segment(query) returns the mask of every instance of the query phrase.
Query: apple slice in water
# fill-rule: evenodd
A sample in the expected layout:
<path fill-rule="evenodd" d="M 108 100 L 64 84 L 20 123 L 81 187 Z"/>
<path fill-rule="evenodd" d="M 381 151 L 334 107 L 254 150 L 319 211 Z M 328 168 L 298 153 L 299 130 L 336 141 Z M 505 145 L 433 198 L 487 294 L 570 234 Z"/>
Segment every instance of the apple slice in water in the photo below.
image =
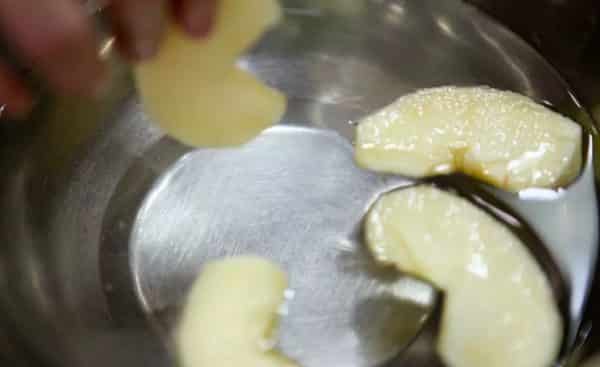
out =
<path fill-rule="evenodd" d="M 389 106 L 367 117 L 357 126 L 355 159 L 361 167 L 377 171 L 421 178 L 435 175 L 461 172 L 508 191 L 518 191 L 528 188 L 554 188 L 566 185 L 578 176 L 582 163 L 582 128 L 571 120 L 519 94 L 482 87 L 440 87 L 420 91 L 402 97 Z"/>
<path fill-rule="evenodd" d="M 287 288 L 287 278 L 284 272 L 275 265 L 263 259 L 255 257 L 236 257 L 213 262 L 206 265 L 191 290 L 176 333 L 176 339 L 179 361 L 182 367 L 210 366 L 215 367 L 296 367 L 294 363 L 272 349 L 277 323 L 277 314 L 285 299 L 285 292 Z"/>
<path fill-rule="evenodd" d="M 377 261 L 429 281 L 444 291 L 445 299 L 440 333 L 437 346 L 438 352 L 449 367 L 550 367 L 558 354 L 562 339 L 562 320 L 549 280 L 526 246 L 509 229 L 489 215 L 466 200 L 430 186 L 418 186 L 389 193 L 381 197 L 368 214 L 365 224 L 365 234 L 367 245 Z"/>

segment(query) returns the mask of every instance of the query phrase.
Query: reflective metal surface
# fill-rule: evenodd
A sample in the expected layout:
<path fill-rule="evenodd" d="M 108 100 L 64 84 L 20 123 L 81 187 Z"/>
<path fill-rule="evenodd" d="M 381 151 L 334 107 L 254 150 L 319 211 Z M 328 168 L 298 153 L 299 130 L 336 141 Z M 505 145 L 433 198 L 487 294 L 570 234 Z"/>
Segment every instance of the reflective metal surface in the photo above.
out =
<path fill-rule="evenodd" d="M 271 130 L 241 149 L 193 152 L 178 161 L 155 185 L 141 207 L 134 225 L 130 243 L 131 263 L 136 288 L 146 312 L 159 317 L 156 321 L 167 331 L 199 270 L 207 260 L 242 254 L 257 254 L 271 258 L 287 270 L 294 295 L 280 329 L 282 349 L 303 366 L 375 366 L 394 356 L 413 339 L 434 299 L 435 292 L 429 286 L 390 274 L 376 274 L 367 254 L 361 250 L 359 225 L 369 204 L 377 194 L 396 184 L 354 166 L 351 142 L 334 133 L 297 127 L 279 127 Z"/>
<path fill-rule="evenodd" d="M 376 366 L 407 346 L 422 325 L 418 322 L 431 308 L 435 294 L 424 284 L 374 271 L 357 240 L 359 220 L 377 193 L 406 182 L 365 172 L 353 166 L 351 152 L 352 127 L 349 123 L 418 88 L 447 84 L 491 86 L 516 91 L 549 103 L 577 118 L 586 116 L 558 74 L 525 43 L 474 8 L 456 0 L 371 0 L 347 2 L 284 0 L 286 20 L 240 63 L 290 96 L 290 106 L 282 124 L 242 148 L 222 151 L 193 151 L 161 135 L 142 112 L 126 70 L 116 61 L 113 94 L 102 103 L 59 99 L 46 103 L 30 127 L 0 126 L 0 258 L 0 310 L 5 323 L 16 331 L 16 337 L 51 366 L 170 366 L 168 335 L 187 289 L 206 259 L 233 253 L 255 252 L 278 260 L 289 272 L 296 297 L 283 321 L 281 348 L 309 366 Z M 567 311 L 573 336 L 591 277 L 598 232 L 592 170 L 589 158 L 584 176 L 553 202 L 537 199 L 525 206 L 513 196 L 496 195 L 525 219 L 547 244 L 562 274 L 571 296 Z M 428 366 L 419 352 L 414 365 Z"/>

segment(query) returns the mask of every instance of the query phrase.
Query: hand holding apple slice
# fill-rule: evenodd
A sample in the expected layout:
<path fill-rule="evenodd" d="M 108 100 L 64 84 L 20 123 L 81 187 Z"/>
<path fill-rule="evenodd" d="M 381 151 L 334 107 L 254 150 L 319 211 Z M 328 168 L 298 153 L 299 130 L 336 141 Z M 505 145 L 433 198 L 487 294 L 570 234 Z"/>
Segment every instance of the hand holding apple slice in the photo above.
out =
<path fill-rule="evenodd" d="M 582 157 L 582 131 L 579 125 L 524 96 L 515 93 L 500 91 L 485 87 L 440 87 L 421 91 L 402 97 L 389 106 L 361 121 L 357 128 L 355 157 L 359 165 L 372 170 L 415 177 L 425 177 L 456 172 L 462 172 L 509 191 L 517 191 L 528 188 L 554 188 L 566 185 L 575 179 L 580 172 Z"/>
<path fill-rule="evenodd" d="M 548 367 L 552 365 L 560 348 L 562 336 L 562 320 L 550 285 L 543 271 L 524 245 L 515 235 L 489 215 L 466 200 L 429 186 L 421 186 L 401 190 L 384 195 L 373 207 L 365 222 L 365 233 L 367 244 L 376 260 L 430 281 L 444 291 L 445 298 L 438 352 L 450 367 Z"/>
<path fill-rule="evenodd" d="M 191 40 L 173 24 L 170 29 L 159 53 L 155 59 L 141 65 L 135 70 L 138 88 L 145 107 L 154 120 L 166 133 L 183 142 L 195 146 L 215 147 L 237 145 L 244 143 L 258 135 L 261 131 L 277 122 L 285 114 L 286 98 L 280 92 L 268 87 L 235 65 L 237 58 L 258 40 L 263 33 L 279 21 L 282 13 L 276 0 L 254 0 L 250 1 L 220 0 L 214 32 L 205 40 Z"/>
<path fill-rule="evenodd" d="M 206 265 L 191 291 L 187 304 L 184 309 L 176 337 L 179 359 L 182 367 L 197 367 L 201 366 L 222 367 L 295 367 L 294 363 L 272 350 L 277 313 L 284 301 L 284 294 L 287 287 L 286 275 L 278 267 L 267 261 L 256 257 L 238 257 L 215 262 Z"/>

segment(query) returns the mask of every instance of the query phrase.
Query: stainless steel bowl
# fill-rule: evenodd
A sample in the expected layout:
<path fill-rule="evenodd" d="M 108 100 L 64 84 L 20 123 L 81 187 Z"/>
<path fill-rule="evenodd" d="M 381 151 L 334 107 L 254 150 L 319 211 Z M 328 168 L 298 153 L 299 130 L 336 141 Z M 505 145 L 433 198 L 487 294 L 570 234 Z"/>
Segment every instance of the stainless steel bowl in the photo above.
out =
<path fill-rule="evenodd" d="M 298 225 L 320 225 L 283 210 L 304 202 L 299 214 L 323 209 L 324 190 L 337 197 L 346 195 L 345 204 L 320 212 L 319 221 L 331 220 L 335 229 L 349 224 L 336 216 L 365 205 L 355 198 L 362 186 L 341 169 L 350 169 L 352 163 L 339 155 L 353 137 L 350 122 L 418 88 L 447 84 L 471 85 L 482 84 L 523 93 L 582 119 L 588 117 L 559 73 L 527 43 L 474 7 L 457 0 L 424 0 L 304 1 L 284 0 L 286 20 L 240 63 L 290 96 L 290 105 L 281 127 L 260 138 L 273 146 L 266 150 L 246 148 L 255 159 L 274 160 L 249 173 L 258 164 L 243 162 L 248 155 L 199 152 L 187 155 L 191 150 L 163 136 L 142 111 L 127 67 L 113 57 L 113 85 L 110 95 L 103 102 L 48 97 L 30 123 L 19 125 L 5 124 L 0 127 L 0 310 L 0 348 L 12 365 L 83 366 L 169 366 L 172 362 L 156 326 L 167 325 L 197 270 L 199 259 L 189 255 L 188 246 L 171 246 L 161 250 L 153 239 L 184 239 L 188 245 L 202 236 L 190 231 L 200 220 L 184 210 L 147 213 L 139 210 L 176 202 L 180 197 L 208 200 L 225 200 L 230 177 L 259 179 L 261 171 L 286 176 L 287 191 L 274 192 L 267 182 L 247 182 L 251 194 L 260 195 L 259 184 L 273 204 L 289 203 L 286 208 L 278 207 L 280 217 L 281 242 L 288 233 L 299 234 Z M 184 186 L 172 186 L 163 197 L 156 183 L 160 176 L 163 186 L 176 172 L 188 176 Z M 296 241 L 298 251 L 285 262 L 297 279 L 302 272 L 293 259 L 309 258 Z M 340 175 L 329 183 L 309 179 L 325 168 Z M 235 203 L 229 200 L 230 208 L 258 215 L 248 208 L 255 203 Z M 244 234 L 264 243 L 269 233 L 248 230 Z M 285 151 L 286 139 L 303 145 Z M 232 198 L 238 197 L 244 185 L 233 186 Z M 215 183 L 210 172 L 218 172 L 222 184 Z M 268 172 L 295 164 L 289 171 Z M 232 243 L 239 237 L 220 234 Z M 265 220 L 274 225 L 266 206 Z M 309 243 L 315 237 L 295 238 Z M 313 184 L 313 192 L 301 200 Z M 209 188 L 222 195 L 212 197 Z M 304 251 L 318 251 L 318 245 Z M 365 186 L 371 178 L 363 176 Z"/>

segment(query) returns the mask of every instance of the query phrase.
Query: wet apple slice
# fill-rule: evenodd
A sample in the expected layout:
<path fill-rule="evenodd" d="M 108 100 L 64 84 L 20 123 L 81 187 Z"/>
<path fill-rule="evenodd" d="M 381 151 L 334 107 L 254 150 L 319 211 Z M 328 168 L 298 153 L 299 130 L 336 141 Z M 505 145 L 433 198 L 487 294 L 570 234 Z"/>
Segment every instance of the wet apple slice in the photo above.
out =
<path fill-rule="evenodd" d="M 419 186 L 386 194 L 374 205 L 365 222 L 365 233 L 367 244 L 377 261 L 397 267 L 401 271 L 426 279 L 442 289 L 446 293 L 440 334 L 437 347 L 440 355 L 450 367 L 547 367 L 552 365 L 559 351 L 562 338 L 562 320 L 548 279 L 525 245 L 507 228 L 492 217 L 466 200 L 429 186 Z"/>
<path fill-rule="evenodd" d="M 172 25 L 156 58 L 139 66 L 135 72 L 138 87 L 145 109 L 153 119 L 166 133 L 183 142 L 193 146 L 216 147 L 238 145 L 250 140 L 262 131 L 280 120 L 286 110 L 286 97 L 279 92 L 267 86 L 236 66 L 237 58 L 257 41 L 263 33 L 279 21 L 282 12 L 276 0 L 239 1 L 223 0 L 219 2 L 218 18 L 213 32 L 206 40 L 194 40 L 187 37 L 176 25 Z"/>
<path fill-rule="evenodd" d="M 182 367 L 210 366 L 215 367 L 296 367 L 294 363 L 273 350 L 278 311 L 284 302 L 287 279 L 285 273 L 272 263 L 256 257 L 236 257 L 207 264 L 192 289 L 182 315 L 176 336 L 179 360 Z"/>
<path fill-rule="evenodd" d="M 574 180 L 580 172 L 582 157 L 582 130 L 579 125 L 567 118 L 519 94 L 482 87 L 440 87 L 421 91 L 402 97 L 389 106 L 361 121 L 356 130 L 356 161 L 363 167 L 377 171 L 416 177 L 424 177 L 457 172 L 462 172 L 509 191 L 517 191 L 528 188 L 553 188 L 563 186 Z"/>

